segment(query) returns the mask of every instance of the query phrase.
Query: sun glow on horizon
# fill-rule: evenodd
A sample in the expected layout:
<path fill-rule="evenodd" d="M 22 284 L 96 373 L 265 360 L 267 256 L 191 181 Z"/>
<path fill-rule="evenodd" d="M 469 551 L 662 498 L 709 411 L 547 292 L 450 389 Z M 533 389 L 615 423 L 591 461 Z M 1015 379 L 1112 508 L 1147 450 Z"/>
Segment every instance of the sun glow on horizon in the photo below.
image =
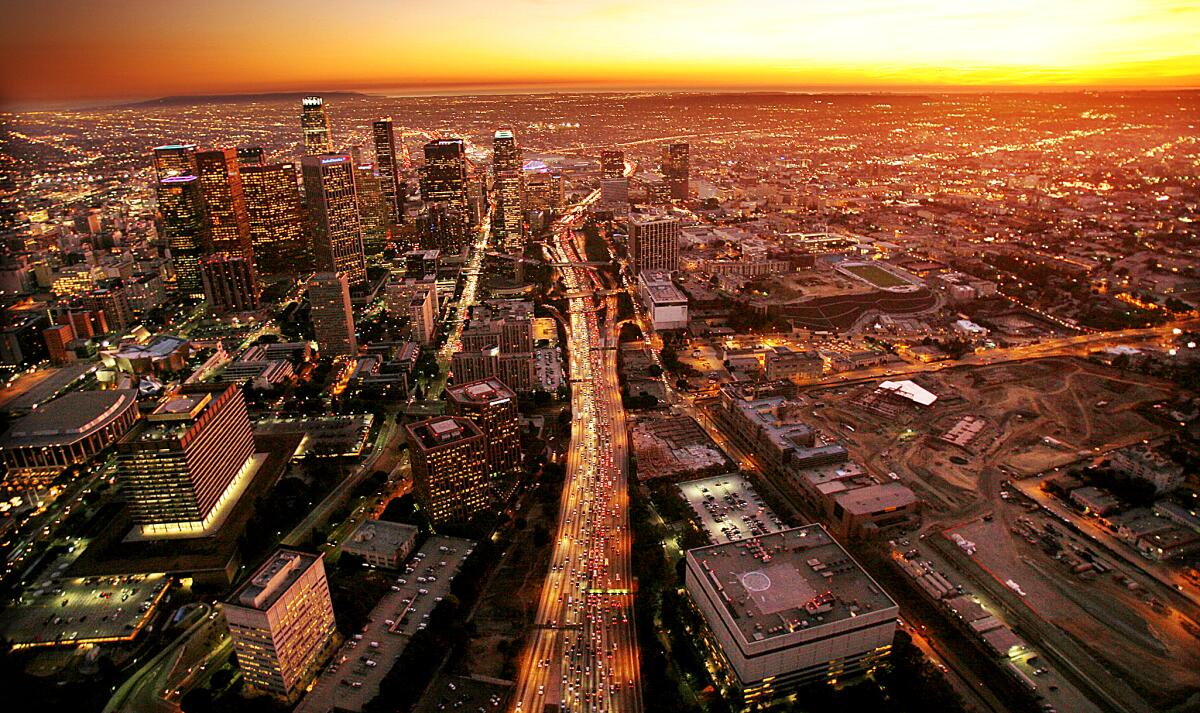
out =
<path fill-rule="evenodd" d="M 0 100 L 149 96 L 167 93 L 259 91 L 309 86 L 322 88 L 488 86 L 763 88 L 1065 86 L 1185 87 L 1200 85 L 1200 0 L 842 0 L 836 3 L 808 0 L 661 0 L 652 3 L 576 0 L 452 0 L 416 6 L 384 0 L 354 0 L 330 5 L 310 0 L 247 2 L 211 0 L 203 5 L 117 0 L 98 5 L 64 0 L 12 5 L 0 30 Z"/>

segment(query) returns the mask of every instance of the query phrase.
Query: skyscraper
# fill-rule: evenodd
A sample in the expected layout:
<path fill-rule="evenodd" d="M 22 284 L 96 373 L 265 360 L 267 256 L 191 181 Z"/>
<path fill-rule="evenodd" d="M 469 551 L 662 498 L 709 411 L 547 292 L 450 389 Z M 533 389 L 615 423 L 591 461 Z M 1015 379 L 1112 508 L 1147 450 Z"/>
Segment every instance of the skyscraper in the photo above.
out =
<path fill-rule="evenodd" d="M 445 391 L 454 415 L 470 418 L 483 432 L 487 440 L 487 455 L 490 472 L 494 482 L 497 477 L 515 474 L 521 467 L 520 427 L 516 394 L 500 380 L 495 378 L 487 378 L 482 380 L 450 386 Z"/>
<path fill-rule="evenodd" d="M 383 193 L 383 177 L 378 173 L 374 164 L 365 163 L 355 166 L 355 183 L 365 255 L 378 255 L 384 251 L 391 220 L 391 209 Z"/>
<path fill-rule="evenodd" d="M 601 179 L 612 179 L 624 177 L 624 156 L 622 151 L 618 150 L 605 150 L 601 152 Z"/>
<path fill-rule="evenodd" d="M 332 152 L 333 148 L 328 117 L 324 107 L 323 98 L 316 96 L 303 97 L 301 104 L 302 110 L 301 119 L 304 155 L 309 156 Z"/>
<path fill-rule="evenodd" d="M 686 200 L 689 196 L 689 144 L 681 142 L 676 142 L 663 147 L 662 170 L 669 186 L 671 200 Z"/>
<path fill-rule="evenodd" d="M 198 265 L 199 259 L 206 251 L 203 244 L 205 237 L 203 227 L 204 208 L 199 179 L 192 175 L 176 175 L 163 178 L 158 185 L 159 210 L 162 215 L 164 232 L 176 278 L 176 289 L 188 297 L 203 297 L 203 290 Z"/>
<path fill-rule="evenodd" d="M 241 171 L 250 234 L 257 271 L 268 274 L 285 273 L 294 274 L 306 268 L 311 261 L 306 239 L 304 222 L 295 163 L 242 166 Z"/>
<path fill-rule="evenodd" d="M 319 350 L 323 357 L 350 356 L 356 354 L 358 349 L 347 277 L 343 273 L 323 272 L 314 275 L 308 283 L 308 293 L 311 310 L 310 314 Z"/>
<path fill-rule="evenodd" d="M 161 182 L 164 178 L 186 175 L 197 175 L 196 158 L 197 148 L 195 144 L 173 144 L 155 147 L 153 151 L 156 180 Z"/>
<path fill-rule="evenodd" d="M 428 215 L 425 234 L 435 236 L 433 242 L 425 241 L 422 246 L 440 248 L 445 254 L 458 253 L 466 245 L 471 219 L 470 202 L 468 196 L 468 172 L 464 141 L 460 139 L 439 139 L 427 143 L 424 148 L 425 163 L 421 175 L 421 191 Z"/>
<path fill-rule="evenodd" d="M 349 156 L 342 154 L 330 154 L 319 156 L 304 156 L 302 166 L 306 204 L 315 263 L 317 270 L 345 273 L 351 285 L 366 283 L 366 273 L 358 201 L 355 188 L 353 165 Z"/>
<path fill-rule="evenodd" d="M 265 150 L 260 146 L 245 146 L 237 148 L 237 156 L 238 164 L 243 167 L 255 165 L 259 165 L 265 162 Z"/>
<path fill-rule="evenodd" d="M 380 179 L 380 189 L 385 203 L 389 209 L 388 219 L 395 224 L 403 223 L 405 197 L 403 191 L 403 184 L 400 177 L 400 168 L 393 126 L 391 116 L 374 121 L 372 127 L 376 158 L 375 167 Z"/>
<path fill-rule="evenodd" d="M 219 524 L 218 517 L 235 501 L 241 484 L 253 473 L 254 442 L 241 388 L 235 385 L 215 387 L 203 385 L 186 387 L 167 395 L 147 417 L 124 436 L 118 444 L 117 475 L 128 497 L 134 521 L 145 536 L 200 535 Z"/>
<path fill-rule="evenodd" d="M 479 426 L 469 419 L 450 416 L 443 416 L 405 425 L 410 447 L 413 479 L 416 497 L 435 525 L 451 522 L 468 520 L 493 502 L 494 492 L 491 488 L 486 455 L 487 441 Z"/>
<path fill-rule="evenodd" d="M 679 221 L 675 218 L 667 216 L 641 216 L 630 219 L 629 226 L 630 261 L 635 274 L 648 270 L 660 270 L 673 271 L 678 269 L 679 245 Z"/>
<path fill-rule="evenodd" d="M 253 256 L 243 186 L 235 148 L 202 151 L 195 154 L 195 158 L 205 206 L 205 229 L 207 233 L 206 248 L 216 254 L 240 255 L 252 262 Z"/>
<path fill-rule="evenodd" d="M 512 131 L 505 129 L 496 132 L 494 137 L 493 168 L 494 209 L 492 219 L 492 229 L 497 243 L 509 252 L 519 252 L 523 247 L 523 220 L 522 211 L 524 188 L 521 154 Z"/>
<path fill-rule="evenodd" d="M 323 563 L 323 555 L 280 548 L 221 606 L 233 640 L 239 666 L 247 683 L 258 689 L 291 701 L 299 697 L 312 678 L 335 634 L 335 618 Z"/>
<path fill-rule="evenodd" d="M 218 254 L 200 259 L 200 269 L 205 297 L 212 311 L 219 314 L 230 312 L 244 312 L 259 309 L 259 293 L 252 263 L 245 256 Z"/>

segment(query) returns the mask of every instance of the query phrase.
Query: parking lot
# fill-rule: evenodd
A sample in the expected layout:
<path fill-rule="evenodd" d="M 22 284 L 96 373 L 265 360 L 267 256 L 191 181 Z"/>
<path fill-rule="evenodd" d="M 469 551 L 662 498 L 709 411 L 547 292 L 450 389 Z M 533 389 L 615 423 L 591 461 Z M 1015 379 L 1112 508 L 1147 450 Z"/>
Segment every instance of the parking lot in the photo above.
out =
<path fill-rule="evenodd" d="M 170 582 L 169 578 L 161 574 L 51 579 L 23 593 L 19 600 L 6 610 L 0 623 L 0 634 L 16 648 L 43 646 L 57 646 L 130 640 L 148 623 Z"/>
<path fill-rule="evenodd" d="M 373 610 L 364 629 L 347 640 L 321 674 L 312 690 L 296 709 L 296 713 L 326 713 L 334 708 L 357 711 L 378 694 L 380 683 L 402 653 L 412 635 L 426 628 L 431 612 L 450 590 L 450 583 L 475 545 L 472 540 L 432 535 L 398 573 L 389 593 L 383 597 Z"/>
<path fill-rule="evenodd" d="M 677 486 L 695 513 L 706 536 L 714 544 L 736 541 L 749 537 L 772 533 L 785 529 L 782 521 L 762 500 L 747 480 L 737 473 L 683 482 Z"/>

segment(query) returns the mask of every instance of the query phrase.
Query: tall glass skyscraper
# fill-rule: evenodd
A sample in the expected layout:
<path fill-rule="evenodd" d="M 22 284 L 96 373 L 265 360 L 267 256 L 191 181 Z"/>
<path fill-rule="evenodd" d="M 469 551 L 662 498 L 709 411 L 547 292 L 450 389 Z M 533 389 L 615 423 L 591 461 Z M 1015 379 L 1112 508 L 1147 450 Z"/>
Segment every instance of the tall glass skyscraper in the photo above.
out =
<path fill-rule="evenodd" d="M 157 191 L 159 210 L 162 215 L 164 232 L 176 278 L 176 288 L 188 297 L 203 298 L 203 289 L 199 268 L 199 259 L 205 253 L 203 224 L 204 206 L 199 179 L 192 175 L 172 175 L 159 180 Z"/>
<path fill-rule="evenodd" d="M 241 168 L 250 235 L 256 268 L 259 272 L 269 274 L 296 274 L 311 265 L 311 258 L 307 244 L 295 163 L 244 166 Z"/>
<path fill-rule="evenodd" d="M 376 158 L 375 169 L 379 176 L 381 193 L 390 213 L 389 218 L 392 223 L 399 224 L 403 222 L 404 204 L 403 184 L 400 177 L 399 159 L 391 116 L 374 121 L 372 127 Z"/>
<path fill-rule="evenodd" d="M 333 148 L 331 139 L 329 122 L 322 98 L 317 96 L 309 96 L 303 98 L 301 102 L 302 109 L 301 120 L 303 135 L 303 149 L 306 156 L 332 152 Z"/>
<path fill-rule="evenodd" d="M 523 222 L 522 211 L 524 188 L 521 154 L 512 131 L 505 129 L 496 132 L 494 137 L 493 170 L 494 208 L 492 220 L 492 230 L 497 242 L 508 252 L 519 252 L 523 247 Z"/>
<path fill-rule="evenodd" d="M 366 283 L 366 271 L 358 202 L 355 186 L 354 168 L 350 156 L 343 154 L 328 154 L 319 156 L 307 156 L 302 159 L 302 169 L 305 191 L 305 198 L 316 269 L 344 274 L 352 285 Z"/>

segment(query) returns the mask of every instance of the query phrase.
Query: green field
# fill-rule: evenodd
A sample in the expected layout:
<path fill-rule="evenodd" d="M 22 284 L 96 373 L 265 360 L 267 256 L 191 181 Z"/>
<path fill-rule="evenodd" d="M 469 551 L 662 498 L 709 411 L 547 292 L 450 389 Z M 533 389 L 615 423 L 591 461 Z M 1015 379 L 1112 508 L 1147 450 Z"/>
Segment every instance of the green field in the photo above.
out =
<path fill-rule="evenodd" d="M 882 289 L 904 286 L 910 283 L 884 269 L 874 265 L 865 264 L 844 266 L 844 269 Z"/>

